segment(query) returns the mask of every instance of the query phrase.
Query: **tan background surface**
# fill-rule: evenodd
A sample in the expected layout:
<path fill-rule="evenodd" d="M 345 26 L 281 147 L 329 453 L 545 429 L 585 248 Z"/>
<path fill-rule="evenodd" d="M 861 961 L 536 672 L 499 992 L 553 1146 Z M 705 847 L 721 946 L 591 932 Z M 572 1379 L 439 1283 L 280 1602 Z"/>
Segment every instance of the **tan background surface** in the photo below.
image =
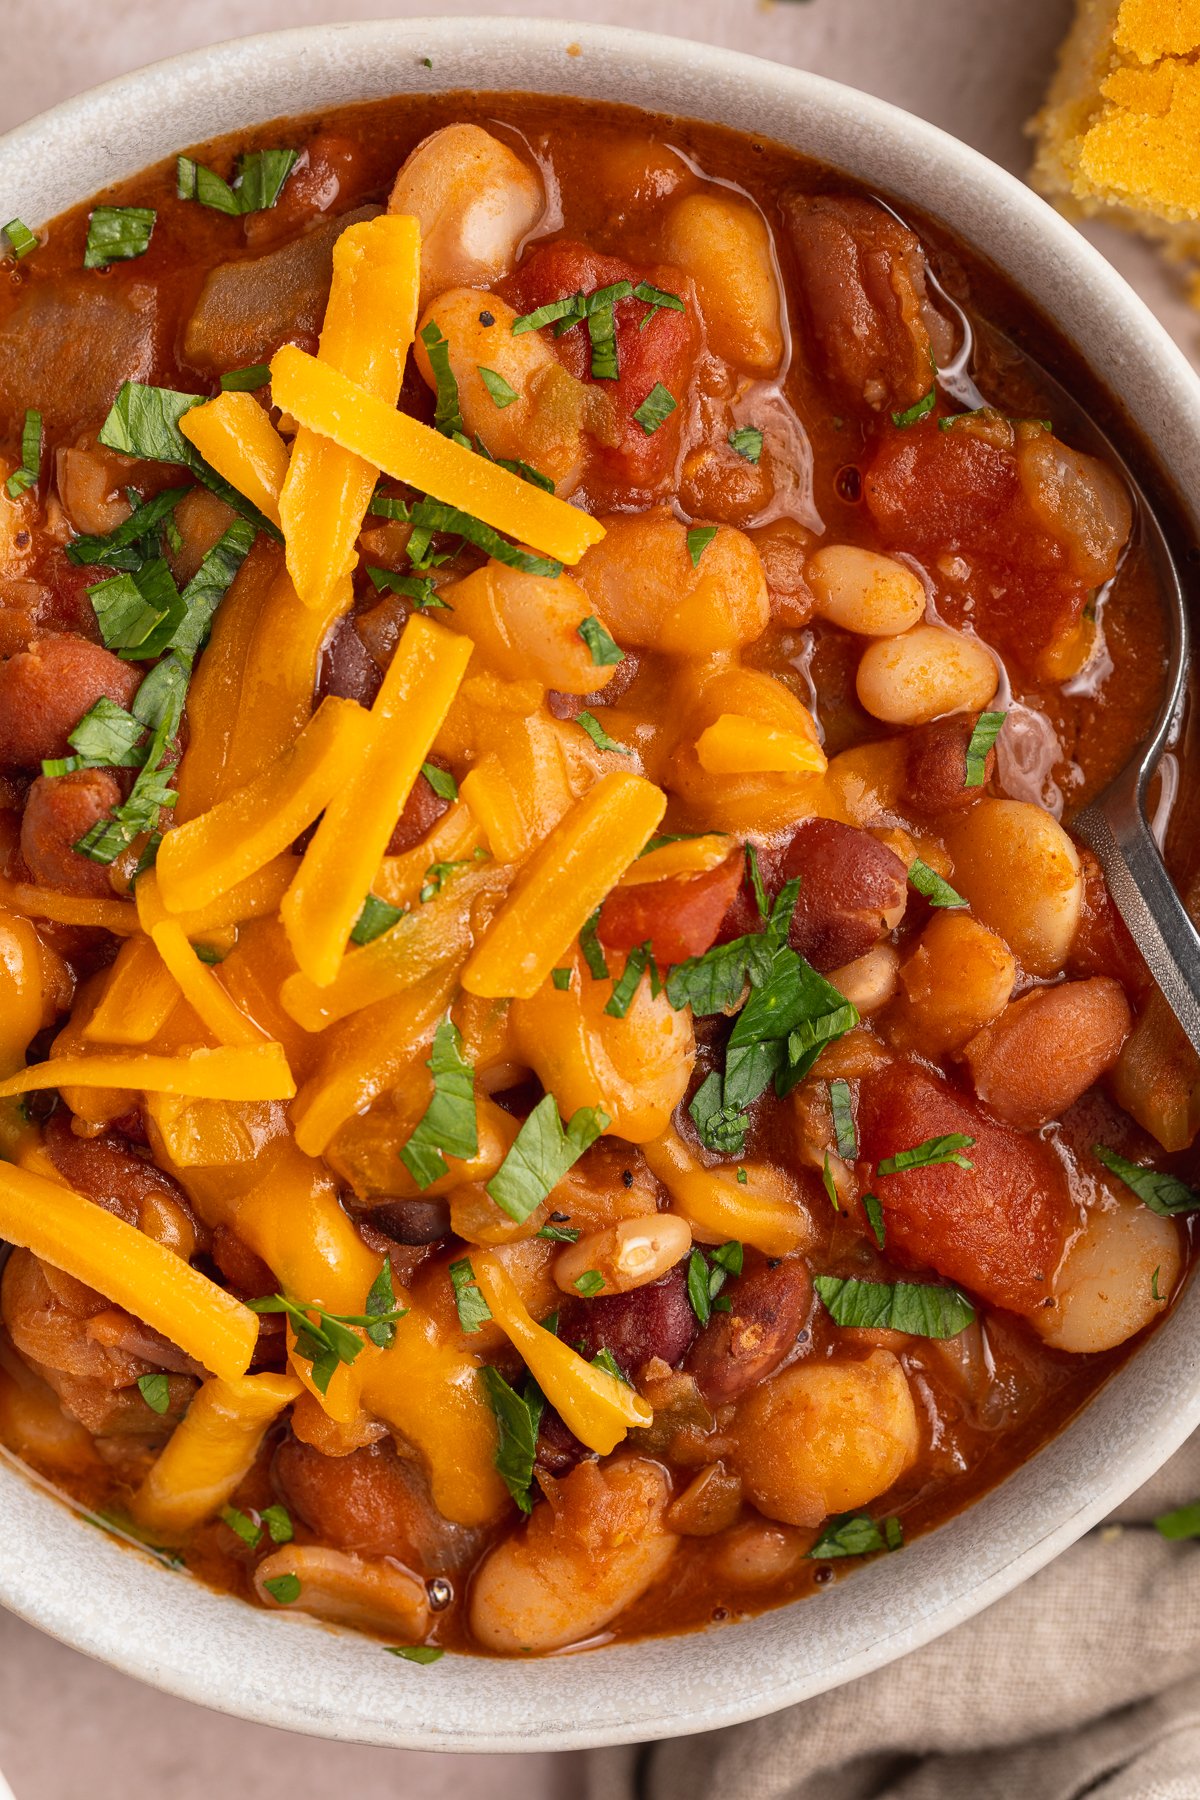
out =
<path fill-rule="evenodd" d="M 582 1789 L 577 1758 L 541 1756 L 521 1760 L 441 1757 L 324 1744 L 229 1720 L 156 1693 L 60 1647 L 7 1615 L 0 1614 L 0 1764 L 20 1800 L 140 1800 L 262 1800 L 330 1792 L 357 1800 L 439 1800 L 464 1787 L 497 1800 L 564 1800 Z M 1027 160 L 1021 124 L 1037 103 L 1071 0 L 586 0 L 445 1 L 437 10 L 450 17 L 481 12 L 571 18 L 645 27 L 771 57 L 861 86 L 926 117 L 1020 173 Z M 282 25 L 367 17 L 420 16 L 434 7 L 362 0 L 155 0 L 0 0 L 4 60 L 0 91 L 0 130 L 114 74 L 198 45 Z M 1199 361 L 1200 326 L 1145 248 L 1103 229 L 1091 233 Z M 436 1707 L 437 1670 L 428 1669 L 430 1705 Z"/>

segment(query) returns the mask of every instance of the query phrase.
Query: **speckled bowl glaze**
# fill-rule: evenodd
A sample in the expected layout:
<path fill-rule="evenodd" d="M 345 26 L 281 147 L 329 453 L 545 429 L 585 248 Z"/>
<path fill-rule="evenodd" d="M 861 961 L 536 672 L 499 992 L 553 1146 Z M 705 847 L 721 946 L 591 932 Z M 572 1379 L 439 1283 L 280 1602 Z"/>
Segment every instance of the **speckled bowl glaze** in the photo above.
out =
<path fill-rule="evenodd" d="M 1193 1284 L 1167 1322 L 1065 1432 L 1000 1487 L 943 1528 L 798 1605 L 708 1632 L 522 1663 L 451 1656 L 426 1669 L 385 1656 L 375 1643 L 298 1618 L 268 1614 L 216 1593 L 105 1537 L 9 1463 L 0 1463 L 0 1601 L 64 1642 L 175 1694 L 258 1721 L 338 1739 L 429 1749 L 488 1751 L 564 1749 L 689 1733 L 761 1715 L 872 1671 L 972 1616 L 1049 1561 L 1155 1471 L 1200 1420 L 1200 1285 Z M 1021 184 L 963 145 L 903 112 L 827 80 L 721 50 L 619 30 L 503 18 L 330 26 L 252 38 L 171 60 L 86 94 L 0 139 L 0 215 L 38 223 L 184 146 L 270 118 L 408 91 L 471 89 L 570 93 L 723 123 L 795 146 L 938 217 L 1038 297 L 1141 426 L 1182 496 L 1200 495 L 1200 386 L 1187 363 L 1135 295 L 1089 245 Z"/>

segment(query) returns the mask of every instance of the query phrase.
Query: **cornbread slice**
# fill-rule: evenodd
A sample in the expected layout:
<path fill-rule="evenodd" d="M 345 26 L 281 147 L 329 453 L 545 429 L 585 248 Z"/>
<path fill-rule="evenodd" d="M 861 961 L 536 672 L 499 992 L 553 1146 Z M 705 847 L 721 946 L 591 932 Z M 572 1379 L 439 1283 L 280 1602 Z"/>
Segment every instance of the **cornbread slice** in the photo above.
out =
<path fill-rule="evenodd" d="M 1034 186 L 1064 211 L 1104 217 L 1159 240 L 1178 261 L 1200 260 L 1200 0 L 1078 0 L 1075 22 L 1061 49 L 1058 68 L 1043 108 L 1030 125 L 1038 146 L 1031 179 Z"/>

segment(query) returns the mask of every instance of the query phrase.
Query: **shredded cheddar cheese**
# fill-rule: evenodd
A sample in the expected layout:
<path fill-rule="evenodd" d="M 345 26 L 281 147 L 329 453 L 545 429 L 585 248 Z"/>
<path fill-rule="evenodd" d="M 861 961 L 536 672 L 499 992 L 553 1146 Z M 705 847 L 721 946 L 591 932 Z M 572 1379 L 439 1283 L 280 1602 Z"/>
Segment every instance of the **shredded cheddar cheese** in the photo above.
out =
<path fill-rule="evenodd" d="M 190 409 L 180 420 L 180 431 L 206 461 L 275 525 L 280 523 L 279 495 L 288 467 L 288 449 L 266 412 L 250 392 L 225 391 L 204 405 Z"/>
<path fill-rule="evenodd" d="M 621 878 L 617 886 L 628 887 L 645 885 L 674 877 L 695 875 L 708 872 L 725 861 L 735 847 L 735 841 L 728 836 L 714 833 L 664 844 L 637 857 Z"/>
<path fill-rule="evenodd" d="M 203 1384 L 192 1400 L 185 1415 L 132 1499 L 131 1510 L 134 1520 L 151 1531 L 170 1536 L 181 1534 L 216 1514 L 228 1502 L 253 1465 L 265 1433 L 276 1417 L 300 1393 L 300 1383 L 291 1376 L 266 1373 L 225 1380 L 214 1377 Z"/>
<path fill-rule="evenodd" d="M 462 780 L 459 793 L 484 832 L 492 857 L 500 863 L 509 864 L 519 861 L 529 849 L 530 837 L 518 795 L 499 757 L 487 751 Z"/>
<path fill-rule="evenodd" d="M 666 794 L 642 777 L 615 771 L 601 778 L 534 851 L 514 887 L 463 971 L 462 983 L 468 992 L 487 998 L 531 998 L 568 950 L 588 918 L 651 837 L 666 808 Z"/>
<path fill-rule="evenodd" d="M 132 1054 L 61 1055 L 41 1064 L 30 1065 L 0 1083 L 0 1098 L 36 1091 L 76 1088 L 160 1093 L 228 1101 L 257 1101 L 290 1099 L 297 1091 L 281 1046 L 273 1042 L 247 1048 L 197 1049 L 182 1055 Z"/>
<path fill-rule="evenodd" d="M 274 401 L 308 427 L 385 472 L 564 563 L 577 563 L 589 546 L 600 541 L 605 529 L 591 516 L 531 484 L 367 393 L 362 387 L 291 344 L 283 346 L 271 362 Z"/>
<path fill-rule="evenodd" d="M 523 1304 L 513 1281 L 497 1258 L 477 1253 L 471 1260 L 476 1281 L 494 1319 L 522 1357 L 544 1395 L 576 1437 L 599 1455 L 608 1455 L 633 1427 L 647 1427 L 653 1420 L 653 1410 L 632 1387 L 589 1362 L 550 1331 L 535 1322 Z"/>
<path fill-rule="evenodd" d="M 31 1251 L 42 1260 L 87 1284 L 156 1330 L 216 1375 L 231 1381 L 245 1375 L 258 1338 L 257 1315 L 176 1254 L 109 1211 L 64 1186 L 23 1169 L 0 1164 L 0 1238 Z"/>
<path fill-rule="evenodd" d="M 125 941 L 108 975 L 105 991 L 90 1018 L 82 1029 L 86 1041 L 116 1046 L 136 1046 L 146 1044 L 162 1029 L 179 1001 L 179 989 L 149 938 L 141 934 Z"/>
<path fill-rule="evenodd" d="M 264 774 L 207 812 L 165 834 L 156 865 L 162 901 L 171 912 L 180 913 L 206 907 L 280 855 L 351 779 L 369 736 L 369 717 L 356 702 L 327 697 L 297 739 Z"/>
<path fill-rule="evenodd" d="M 351 773 L 331 797 L 280 911 L 299 966 L 316 985 L 328 985 L 336 976 L 349 937 L 393 831 L 464 674 L 473 649 L 471 642 L 415 614 L 407 623 L 370 714 L 370 732 Z"/>
<path fill-rule="evenodd" d="M 658 1138 L 641 1145 L 649 1168 L 671 1194 L 672 1209 L 688 1221 L 698 1242 L 717 1244 L 734 1240 L 753 1246 L 768 1256 L 782 1257 L 806 1246 L 812 1234 L 806 1213 L 775 1170 L 762 1163 L 743 1163 L 746 1180 L 740 1183 L 733 1165 L 706 1167 L 671 1127 Z"/>
<path fill-rule="evenodd" d="M 696 745 L 697 756 L 702 768 L 712 775 L 735 775 L 767 773 L 822 774 L 827 766 L 827 759 L 816 739 L 783 730 L 752 718 L 733 714 L 723 714 L 701 733 Z"/>
<path fill-rule="evenodd" d="M 60 924 L 98 928 L 120 937 L 132 936 L 139 928 L 135 906 L 128 902 L 115 899 L 92 898 L 58 892 L 29 883 L 13 881 L 0 874 L 0 904 L 22 914 Z"/>
<path fill-rule="evenodd" d="M 417 220 L 393 213 L 346 228 L 334 244 L 332 282 L 317 358 L 393 409 L 399 396 L 406 357 L 415 331 L 420 273 L 420 234 Z M 357 557 L 356 543 L 378 476 L 377 467 L 302 426 L 294 441 L 289 468 L 279 496 L 279 517 L 284 531 L 288 571 L 303 605 L 327 612 L 333 591 L 352 574 Z"/>

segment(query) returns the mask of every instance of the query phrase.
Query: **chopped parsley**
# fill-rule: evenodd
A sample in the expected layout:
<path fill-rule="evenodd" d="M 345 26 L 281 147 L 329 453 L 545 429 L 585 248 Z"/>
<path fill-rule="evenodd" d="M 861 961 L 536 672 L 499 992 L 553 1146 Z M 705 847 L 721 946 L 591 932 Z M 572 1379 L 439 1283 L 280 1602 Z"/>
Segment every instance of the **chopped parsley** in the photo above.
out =
<path fill-rule="evenodd" d="M 425 568 L 433 533 L 448 533 L 458 536 L 497 560 L 524 573 L 555 578 L 563 572 L 561 562 L 522 551 L 481 520 L 448 504 L 428 497 L 409 504 L 386 496 L 377 496 L 370 505 L 373 513 L 411 524 L 415 528 L 407 548 L 414 567 Z"/>
<path fill-rule="evenodd" d="M 827 1520 L 818 1539 L 807 1554 L 810 1559 L 822 1560 L 845 1556 L 863 1555 L 884 1550 L 893 1551 L 899 1549 L 903 1542 L 902 1528 L 898 1518 L 891 1516 L 878 1525 L 867 1513 L 843 1513 Z"/>
<path fill-rule="evenodd" d="M 577 1242 L 582 1234 L 580 1229 L 553 1222 L 554 1217 L 564 1218 L 569 1215 L 554 1215 L 551 1222 L 540 1227 L 536 1235 L 541 1238 L 554 1242 L 571 1244 Z"/>
<path fill-rule="evenodd" d="M 590 1107 L 577 1108 L 564 1130 L 553 1094 L 546 1094 L 524 1121 L 499 1170 L 485 1186 L 490 1198 L 515 1222 L 524 1223 L 589 1147 L 606 1130 L 611 1121 L 602 1109 Z"/>
<path fill-rule="evenodd" d="M 138 571 L 146 562 L 161 554 L 160 530 L 188 491 L 185 487 L 167 489 L 150 500 L 137 504 L 128 518 L 111 532 L 103 535 L 84 534 L 73 539 L 65 548 L 70 562 L 84 566 L 98 564 L 116 570 Z"/>
<path fill-rule="evenodd" d="M 611 738 L 591 712 L 586 709 L 577 714 L 575 721 L 586 733 L 600 750 L 625 755 L 632 755 L 632 749 Z"/>
<path fill-rule="evenodd" d="M 143 1398 L 152 1411 L 160 1416 L 166 1414 L 170 1407 L 169 1378 L 164 1372 L 154 1372 L 139 1376 L 136 1383 Z"/>
<path fill-rule="evenodd" d="M 878 1247 L 882 1250 L 885 1246 L 885 1227 L 881 1203 L 873 1193 L 865 1193 L 862 1197 L 862 1205 Z"/>
<path fill-rule="evenodd" d="M 140 767 L 142 760 L 141 745 L 147 728 L 134 716 L 106 697 L 102 695 L 69 735 L 68 742 L 76 754 L 66 758 L 42 760 L 42 775 L 55 777 L 83 768 Z"/>
<path fill-rule="evenodd" d="M 572 970 L 568 967 L 558 967 L 551 971 L 552 986 L 559 991 L 569 991 L 572 979 Z"/>
<path fill-rule="evenodd" d="M 461 1033 L 448 1016 L 440 1021 L 435 1031 L 428 1066 L 433 1077 L 434 1094 L 419 1124 L 400 1152 L 401 1160 L 421 1191 L 448 1173 L 446 1154 L 463 1160 L 476 1154 L 478 1147 L 478 1135 L 473 1066 L 463 1053 Z"/>
<path fill-rule="evenodd" d="M 499 372 L 481 365 L 477 365 L 479 375 L 487 391 L 498 409 L 505 409 L 519 398 L 518 393 Z"/>
<path fill-rule="evenodd" d="M 1092 1147 L 1095 1157 L 1143 1202 L 1150 1210 L 1164 1216 L 1171 1216 L 1200 1210 L 1200 1193 L 1172 1174 L 1157 1171 L 1134 1162 L 1099 1143 Z"/>
<path fill-rule="evenodd" d="M 841 1207 L 837 1187 L 833 1175 L 828 1151 L 824 1152 L 822 1170 L 822 1182 L 827 1196 L 834 1211 L 840 1213 Z"/>
<path fill-rule="evenodd" d="M 13 218 L 1 228 L 8 239 L 12 254 L 18 261 L 38 247 L 39 241 L 36 235 L 18 218 Z"/>
<path fill-rule="evenodd" d="M 412 1646 L 384 1646 L 387 1653 L 417 1665 L 430 1665 L 437 1662 L 444 1656 L 445 1652 L 441 1647 L 429 1645 L 416 1645 Z M 431 59 L 424 58 L 422 62 L 424 66 L 432 68 Z"/>
<path fill-rule="evenodd" d="M 458 796 L 458 785 L 452 773 L 433 763 L 426 762 L 421 765 L 421 772 L 430 786 L 438 797 L 448 801 L 454 801 Z"/>
<path fill-rule="evenodd" d="M 633 1385 L 617 1361 L 611 1350 L 607 1346 L 603 1346 L 591 1360 L 593 1366 L 628 1387 Z"/>
<path fill-rule="evenodd" d="M 624 660 L 624 653 L 598 618 L 594 615 L 589 615 L 581 621 L 577 629 L 579 636 L 586 645 L 596 666 L 614 666 Z"/>
<path fill-rule="evenodd" d="M 762 430 L 754 427 L 742 427 L 732 430 L 728 435 L 728 442 L 735 452 L 745 460 L 756 465 L 760 460 L 764 442 Z"/>
<path fill-rule="evenodd" d="M 275 1503 L 261 1510 L 260 1517 L 267 1530 L 272 1542 L 278 1545 L 292 1541 L 294 1537 L 293 1523 L 286 1507 L 279 1503 Z"/>
<path fill-rule="evenodd" d="M 706 1325 L 728 1278 L 740 1276 L 743 1268 L 744 1254 L 742 1243 L 730 1241 L 706 1253 L 698 1248 L 693 1249 L 689 1258 L 687 1276 L 687 1290 L 689 1302 L 700 1326 Z"/>
<path fill-rule="evenodd" d="M 495 1466 L 519 1509 L 528 1515 L 533 1506 L 531 1494 L 539 1428 L 544 1405 L 544 1397 L 532 1378 L 527 1378 L 523 1394 L 518 1394 L 495 1368 L 485 1364 L 478 1372 L 496 1421 L 499 1441 L 495 1457 Z"/>
<path fill-rule="evenodd" d="M 471 858 L 435 862 L 425 871 L 425 880 L 418 894 L 419 901 L 423 904 L 427 903 L 440 893 L 446 880 L 461 870 L 471 866 L 472 862 L 479 862 L 487 859 L 487 853 L 482 846 L 477 846 Z"/>
<path fill-rule="evenodd" d="M 937 396 L 936 383 L 920 398 L 903 411 L 891 413 L 892 423 L 900 429 L 907 429 L 932 412 L 936 404 Z"/>
<path fill-rule="evenodd" d="M 366 573 L 376 591 L 389 591 L 413 600 L 418 609 L 438 609 L 453 610 L 449 603 L 438 596 L 431 575 L 416 576 L 404 575 L 378 566 L 367 566 Z"/>
<path fill-rule="evenodd" d="M 939 908 L 964 908 L 969 903 L 939 874 L 918 857 L 909 868 L 908 879 L 910 885 L 927 898 L 932 906 Z"/>
<path fill-rule="evenodd" d="M 144 563 L 137 571 L 122 571 L 87 590 L 105 646 L 127 660 L 154 660 L 164 652 L 187 610 L 166 560 L 159 555 Z"/>
<path fill-rule="evenodd" d="M 351 1327 L 360 1327 L 371 1342 L 384 1349 L 393 1341 L 395 1322 L 404 1317 L 407 1309 L 394 1307 L 389 1261 L 385 1260 L 382 1269 L 367 1297 L 365 1313 L 358 1315 L 337 1315 L 313 1302 L 297 1302 L 279 1293 L 244 1302 L 253 1311 L 260 1314 L 285 1313 L 295 1333 L 294 1354 L 310 1363 L 312 1383 L 323 1396 L 339 1364 L 353 1364 L 363 1348 L 362 1340 Z"/>
<path fill-rule="evenodd" d="M 606 1284 L 605 1278 L 601 1271 L 594 1269 L 586 1271 L 577 1278 L 573 1284 L 577 1292 L 584 1298 L 590 1298 L 600 1293 L 604 1288 Z"/>
<path fill-rule="evenodd" d="M 985 778 L 987 758 L 995 743 L 1007 717 L 1007 712 L 985 711 L 979 715 L 966 749 L 966 770 L 964 786 L 969 788 L 982 786 Z"/>
<path fill-rule="evenodd" d="M 829 1095 L 838 1153 L 845 1161 L 853 1160 L 857 1155 L 857 1142 L 853 1112 L 851 1091 L 848 1082 L 842 1078 L 830 1082 Z"/>
<path fill-rule="evenodd" d="M 717 534 L 718 527 L 710 525 L 706 526 L 694 526 L 687 531 L 686 538 L 687 548 L 693 568 L 697 567 L 703 554 Z"/>
<path fill-rule="evenodd" d="M 391 929 L 404 915 L 404 909 L 395 907 L 368 893 L 357 920 L 350 933 L 350 940 L 357 945 L 368 944 Z"/>
<path fill-rule="evenodd" d="M 974 1164 L 960 1153 L 974 1145 L 975 1137 L 958 1133 L 931 1138 L 882 1160 L 878 1163 L 878 1173 L 882 1175 L 896 1174 L 920 1168 L 949 1163 L 953 1163 L 965 1170 L 973 1170 Z"/>
<path fill-rule="evenodd" d="M 270 368 L 268 364 L 257 364 L 226 372 L 220 378 L 221 391 L 257 391 L 267 386 L 270 380 Z"/>
<path fill-rule="evenodd" d="M 435 381 L 435 410 L 434 425 L 436 430 L 469 448 L 470 444 L 461 412 L 458 384 L 450 364 L 449 344 L 435 320 L 430 320 L 420 333 Z"/>
<path fill-rule="evenodd" d="M 1158 1516 L 1153 1521 L 1155 1528 L 1168 1541 L 1179 1541 L 1200 1537 L 1200 1502 L 1189 1503 Z"/>
<path fill-rule="evenodd" d="M 134 259 L 144 254 L 149 247 L 157 216 L 153 209 L 134 207 L 98 207 L 90 215 L 83 265 L 87 269 L 105 269 L 114 261 Z"/>
<path fill-rule="evenodd" d="M 41 412 L 32 408 L 25 411 L 21 439 L 21 465 L 8 478 L 5 484 L 6 491 L 9 497 L 15 499 L 36 485 L 39 479 L 43 437 L 43 422 Z"/>
<path fill-rule="evenodd" d="M 654 434 L 677 408 L 677 402 L 663 383 L 656 383 L 639 407 L 633 413 L 633 418 L 640 425 L 647 436 Z"/>
<path fill-rule="evenodd" d="M 460 1325 L 465 1334 L 475 1334 L 492 1319 L 490 1308 L 476 1281 L 472 1265 L 468 1258 L 460 1258 L 449 1265 L 449 1275 Z"/>
<path fill-rule="evenodd" d="M 219 1516 L 223 1523 L 245 1544 L 252 1550 L 258 1547 L 263 1535 L 263 1528 L 248 1515 L 229 1504 L 220 1509 Z"/>
<path fill-rule="evenodd" d="M 231 216 L 241 216 L 274 208 L 284 184 L 298 161 L 298 151 L 288 148 L 274 148 L 246 153 L 239 157 L 232 185 L 207 167 L 181 154 L 177 159 L 177 196 Z"/>
<path fill-rule="evenodd" d="M 661 289 L 646 281 L 641 281 L 633 289 L 633 297 L 646 303 L 649 309 L 639 324 L 639 331 L 644 331 L 659 311 L 668 310 L 683 312 L 687 309 L 681 296 L 669 291 Z"/>
<path fill-rule="evenodd" d="M 607 1016 L 624 1019 L 642 978 L 648 966 L 652 966 L 649 944 L 644 944 L 629 952 L 621 977 L 615 984 L 611 995 L 604 1009 Z"/>
<path fill-rule="evenodd" d="M 970 1302 L 956 1288 L 905 1282 L 888 1283 L 817 1275 L 813 1284 L 835 1323 L 845 1328 L 868 1329 L 893 1329 L 907 1334 L 934 1339 L 946 1339 L 957 1335 L 974 1321 L 975 1311 Z"/>
<path fill-rule="evenodd" d="M 283 1575 L 265 1580 L 263 1586 L 279 1605 L 292 1605 L 301 1595 L 301 1580 L 293 1573 L 285 1573 Z"/>
<path fill-rule="evenodd" d="M 179 421 L 189 409 L 206 403 L 207 395 L 187 393 L 131 381 L 124 383 L 98 435 L 98 442 L 127 456 L 184 465 L 234 510 L 277 541 L 282 542 L 282 532 L 268 520 L 239 491 L 209 466 L 179 430 Z"/>

